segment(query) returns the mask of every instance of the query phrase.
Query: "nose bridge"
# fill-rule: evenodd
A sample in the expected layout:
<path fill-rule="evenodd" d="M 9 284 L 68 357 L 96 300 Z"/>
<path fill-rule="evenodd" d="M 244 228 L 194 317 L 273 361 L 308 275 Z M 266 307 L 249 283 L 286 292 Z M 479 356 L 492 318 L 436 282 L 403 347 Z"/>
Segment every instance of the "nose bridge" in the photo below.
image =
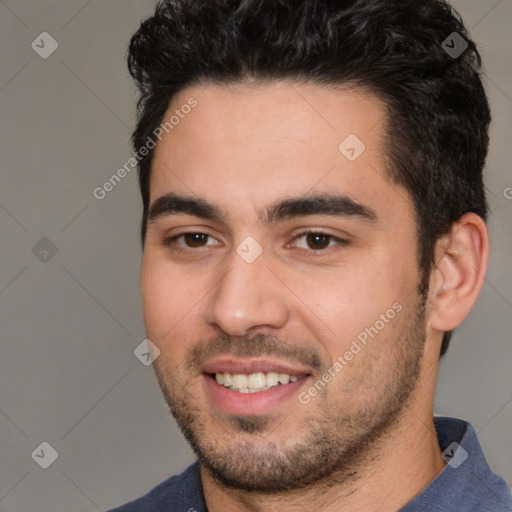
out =
<path fill-rule="evenodd" d="M 211 295 L 206 313 L 208 323 L 215 324 L 228 334 L 240 336 L 244 335 L 248 330 L 257 326 L 270 326 L 279 329 L 287 320 L 287 307 L 283 289 L 276 284 L 276 280 L 267 267 L 264 255 L 260 255 L 254 259 L 245 257 L 241 249 L 248 249 L 242 242 L 237 251 L 232 253 L 229 263 L 229 269 Z"/>

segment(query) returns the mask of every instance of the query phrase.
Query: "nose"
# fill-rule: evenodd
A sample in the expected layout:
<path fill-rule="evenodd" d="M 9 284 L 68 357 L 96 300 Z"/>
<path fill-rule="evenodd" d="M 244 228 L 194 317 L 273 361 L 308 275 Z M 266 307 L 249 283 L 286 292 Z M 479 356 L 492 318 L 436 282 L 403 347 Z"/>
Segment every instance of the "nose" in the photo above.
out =
<path fill-rule="evenodd" d="M 234 252 L 230 260 L 229 269 L 211 294 L 205 310 L 206 320 L 209 325 L 222 329 L 225 333 L 234 336 L 244 336 L 260 327 L 279 329 L 285 325 L 289 316 L 289 308 L 286 298 L 286 289 L 282 282 L 267 268 L 263 254 L 255 262 L 248 263 Z"/>

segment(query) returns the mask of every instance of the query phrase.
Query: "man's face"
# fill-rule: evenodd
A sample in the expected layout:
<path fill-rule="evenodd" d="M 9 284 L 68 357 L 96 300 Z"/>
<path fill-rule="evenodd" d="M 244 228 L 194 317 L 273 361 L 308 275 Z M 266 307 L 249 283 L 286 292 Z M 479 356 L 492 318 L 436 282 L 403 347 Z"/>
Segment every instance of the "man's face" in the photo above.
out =
<path fill-rule="evenodd" d="M 425 337 L 425 319 L 418 291 L 419 277 L 413 206 L 406 192 L 386 179 L 384 140 L 385 109 L 379 100 L 358 90 L 339 90 L 274 82 L 253 87 L 212 85 L 188 88 L 173 100 L 164 122 L 193 96 L 198 105 L 157 144 L 152 170 L 150 200 L 151 217 L 147 231 L 141 280 L 147 336 L 162 352 L 153 365 L 171 410 L 207 470 L 225 485 L 247 490 L 276 491 L 304 486 L 336 471 L 347 473 L 368 455 L 370 445 L 397 421 L 416 387 Z"/>

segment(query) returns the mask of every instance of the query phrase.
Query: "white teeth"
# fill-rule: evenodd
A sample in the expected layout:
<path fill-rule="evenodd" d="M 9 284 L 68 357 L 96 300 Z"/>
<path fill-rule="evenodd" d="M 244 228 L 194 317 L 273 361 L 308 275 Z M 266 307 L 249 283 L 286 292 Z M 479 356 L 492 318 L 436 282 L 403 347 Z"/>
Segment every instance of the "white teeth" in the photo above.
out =
<path fill-rule="evenodd" d="M 223 375 L 223 384 L 227 387 L 231 387 L 233 384 L 232 374 L 228 373 L 225 373 L 220 375 Z M 216 374 L 216 376 L 218 375 L 220 374 Z"/>
<path fill-rule="evenodd" d="M 242 374 L 220 373 L 215 373 L 215 379 L 217 383 L 235 391 L 243 393 L 252 393 L 266 390 L 277 385 L 297 382 L 299 376 L 273 372 L 263 373 L 265 372 L 257 372 L 250 374 Z"/>
<path fill-rule="evenodd" d="M 280 375 L 279 373 L 278 379 L 281 384 L 288 384 L 290 380 L 290 375 L 281 373 Z"/>
<path fill-rule="evenodd" d="M 270 372 L 266 374 L 266 385 L 270 387 L 272 386 L 276 386 L 279 382 L 279 374 L 276 372 Z"/>
<path fill-rule="evenodd" d="M 252 389 L 259 389 L 264 387 L 266 382 L 265 375 L 264 373 L 260 372 L 259 373 L 255 373 L 251 374 L 250 375 L 248 379 L 248 387 Z"/>
<path fill-rule="evenodd" d="M 232 387 L 239 389 L 243 388 L 247 388 L 248 380 L 248 379 L 247 375 L 241 374 L 233 374 L 232 381 Z"/>

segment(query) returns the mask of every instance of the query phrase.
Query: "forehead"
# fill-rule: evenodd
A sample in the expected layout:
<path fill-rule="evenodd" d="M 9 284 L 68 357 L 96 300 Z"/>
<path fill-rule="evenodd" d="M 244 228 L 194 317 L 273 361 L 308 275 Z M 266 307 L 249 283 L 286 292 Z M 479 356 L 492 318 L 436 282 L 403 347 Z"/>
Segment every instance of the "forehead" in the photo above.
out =
<path fill-rule="evenodd" d="M 329 88 L 317 85 L 282 82 L 267 83 L 226 85 L 210 84 L 189 87 L 175 97 L 164 117 L 164 122 L 174 115 L 180 115 L 180 122 L 167 132 L 156 146 L 151 179 L 151 202 L 164 193 L 177 192 L 204 197 L 217 202 L 221 207 L 243 209 L 249 206 L 260 209 L 279 197 L 302 195 L 309 192 L 330 193 L 336 191 L 363 201 L 396 195 L 409 203 L 405 190 L 397 191 L 387 178 L 384 142 L 385 107 L 379 99 L 359 88 Z M 192 101 L 197 103 L 193 109 L 181 108 Z"/>

